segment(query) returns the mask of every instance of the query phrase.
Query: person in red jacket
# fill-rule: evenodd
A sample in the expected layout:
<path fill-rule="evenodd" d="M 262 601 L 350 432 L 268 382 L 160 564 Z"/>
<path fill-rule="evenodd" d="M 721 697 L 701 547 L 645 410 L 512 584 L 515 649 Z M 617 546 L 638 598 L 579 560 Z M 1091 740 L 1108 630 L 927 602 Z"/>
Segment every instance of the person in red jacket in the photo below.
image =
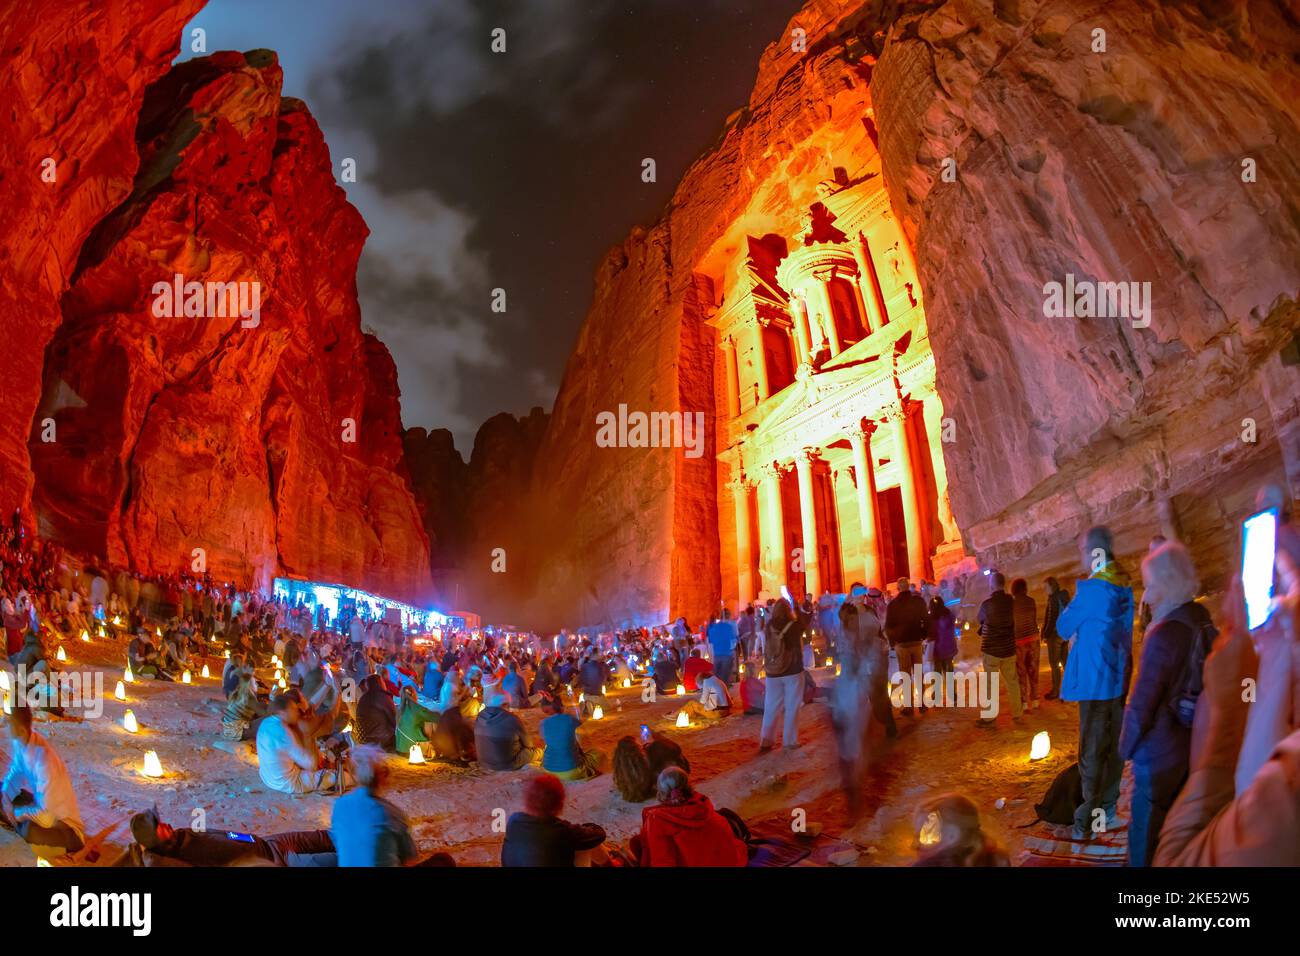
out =
<path fill-rule="evenodd" d="M 737 837 L 728 819 L 718 812 L 707 797 L 692 790 L 687 773 L 679 767 L 669 766 L 660 773 L 657 783 L 658 805 L 644 808 L 641 831 L 631 839 L 630 848 L 641 867 L 744 867 L 748 861 L 747 843 Z"/>
<path fill-rule="evenodd" d="M 693 649 L 685 664 L 683 670 L 683 683 L 687 692 L 694 692 L 699 689 L 699 680 L 704 673 L 713 671 L 713 664 L 702 657 L 699 649 Z"/>

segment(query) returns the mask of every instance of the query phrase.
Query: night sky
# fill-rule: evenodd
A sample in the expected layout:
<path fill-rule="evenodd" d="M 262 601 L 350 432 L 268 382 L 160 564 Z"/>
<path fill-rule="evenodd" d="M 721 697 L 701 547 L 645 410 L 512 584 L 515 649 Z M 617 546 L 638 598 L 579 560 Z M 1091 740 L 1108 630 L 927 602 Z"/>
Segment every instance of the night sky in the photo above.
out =
<path fill-rule="evenodd" d="M 550 409 L 565 363 L 591 301 L 593 274 L 601 256 L 635 225 L 656 220 L 688 165 L 716 140 L 727 116 L 747 101 L 763 47 L 780 36 L 801 0 L 660 0 L 604 4 L 573 0 L 372 0 L 212 0 L 190 25 L 206 30 L 207 50 L 269 48 L 279 52 L 286 95 L 304 98 L 324 130 L 336 168 L 343 157 L 356 158 L 358 183 L 342 184 L 372 230 L 358 271 L 363 322 L 387 344 L 398 365 L 404 425 L 451 429 L 465 458 L 481 421 L 502 410 L 522 414 L 535 404 Z M 491 312 L 491 289 L 507 291 L 508 312 Z M 644 157 L 656 159 L 658 182 L 640 181 Z M 491 31 L 506 29 L 507 52 L 491 52 Z M 192 57 L 188 29 L 181 58 Z"/>

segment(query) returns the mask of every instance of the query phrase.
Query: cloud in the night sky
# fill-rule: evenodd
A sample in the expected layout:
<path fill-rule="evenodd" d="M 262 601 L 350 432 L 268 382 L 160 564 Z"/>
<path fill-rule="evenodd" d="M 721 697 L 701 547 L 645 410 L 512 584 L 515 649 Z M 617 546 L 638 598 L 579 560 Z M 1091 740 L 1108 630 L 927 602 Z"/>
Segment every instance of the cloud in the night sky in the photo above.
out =
<path fill-rule="evenodd" d="M 363 322 L 387 344 L 398 366 L 404 425 L 450 428 L 466 455 L 479 424 L 498 410 L 522 414 L 535 404 L 549 408 L 590 299 L 592 274 L 601 254 L 638 222 L 652 220 L 670 196 L 676 178 L 716 135 L 728 113 L 745 101 L 763 45 L 777 37 L 799 0 L 649 0 L 628 4 L 562 0 L 385 0 L 359 4 L 349 0 L 213 0 L 190 24 L 206 29 L 208 50 L 269 48 L 277 51 L 285 75 L 284 94 L 304 99 L 321 125 L 334 161 L 356 159 L 358 182 L 342 184 L 371 229 L 357 274 Z M 639 163 L 647 155 L 658 161 L 659 183 L 642 184 Z M 503 316 L 490 310 L 491 289 L 506 288 L 509 308 Z M 491 30 L 507 30 L 506 54 L 490 51 Z"/>

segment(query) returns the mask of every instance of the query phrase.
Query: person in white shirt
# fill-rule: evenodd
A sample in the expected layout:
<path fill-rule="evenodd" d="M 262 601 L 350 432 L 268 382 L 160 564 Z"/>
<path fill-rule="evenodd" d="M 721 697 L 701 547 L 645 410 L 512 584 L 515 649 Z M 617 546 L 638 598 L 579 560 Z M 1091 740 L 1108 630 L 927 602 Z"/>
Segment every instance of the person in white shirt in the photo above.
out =
<path fill-rule="evenodd" d="M 731 702 L 726 684 L 712 671 L 702 672 L 697 681 L 700 696 L 697 701 L 688 702 L 684 708 L 690 718 L 714 720 L 730 715 L 731 709 Z"/>
<path fill-rule="evenodd" d="M 33 846 L 57 848 L 72 854 L 84 847 L 84 829 L 69 774 L 62 760 L 46 739 L 32 730 L 32 709 L 27 706 L 14 706 L 9 716 L 8 729 L 13 750 L 10 767 L 0 788 L 4 799 L 0 812 L 6 825 L 12 826 L 25 841 Z"/>
<path fill-rule="evenodd" d="M 319 751 L 306 738 L 300 726 L 305 706 L 300 693 L 296 689 L 277 696 L 272 702 L 273 713 L 261 722 L 256 735 L 256 745 L 260 779 L 270 789 L 287 794 L 303 794 L 329 789 L 335 782 L 333 773 L 325 769 Z"/>

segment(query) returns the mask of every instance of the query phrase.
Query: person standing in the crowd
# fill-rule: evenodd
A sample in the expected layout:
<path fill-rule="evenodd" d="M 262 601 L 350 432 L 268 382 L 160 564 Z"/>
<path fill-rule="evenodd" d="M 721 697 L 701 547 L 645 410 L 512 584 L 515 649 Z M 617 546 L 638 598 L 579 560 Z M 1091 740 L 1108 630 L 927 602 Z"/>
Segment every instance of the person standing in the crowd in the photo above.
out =
<path fill-rule="evenodd" d="M 783 598 L 775 603 L 765 634 L 765 666 L 766 670 L 764 708 L 760 737 L 760 753 L 767 753 L 774 746 L 776 721 L 783 716 L 782 743 L 784 748 L 792 749 L 798 746 L 797 731 L 798 712 L 803 702 L 804 669 L 802 655 L 803 626 L 787 600 Z"/>
<path fill-rule="evenodd" d="M 737 635 L 738 641 L 735 655 L 741 663 L 752 658 L 754 635 L 757 627 L 754 607 L 751 603 L 740 616 L 737 625 Z"/>
<path fill-rule="evenodd" d="M 12 747 L 10 767 L 0 787 L 4 800 L 0 807 L 0 821 L 13 829 L 29 844 L 42 849 L 74 853 L 84 847 L 84 830 L 70 776 L 61 758 L 45 738 L 32 729 L 32 708 L 21 703 L 12 707 L 8 719 L 8 731 Z"/>
<path fill-rule="evenodd" d="M 912 591 L 907 578 L 900 578 L 898 582 L 899 594 L 888 603 L 885 620 L 885 633 L 897 656 L 898 670 L 908 675 L 910 680 L 914 675 L 914 668 L 923 664 L 923 644 L 928 635 L 928 614 L 925 601 L 920 595 Z M 902 715 L 913 715 L 913 700 L 907 700 L 901 710 Z M 915 685 L 912 689 L 918 697 L 922 687 Z M 920 701 L 920 711 L 924 712 L 924 704 Z"/>
<path fill-rule="evenodd" d="M 1143 642 L 1141 663 L 1124 713 L 1120 742 L 1120 758 L 1132 761 L 1134 787 L 1127 850 L 1129 866 L 1148 866 L 1153 858 L 1161 826 L 1187 776 L 1193 718 L 1205 659 L 1217 632 L 1207 611 L 1194 600 L 1199 584 L 1190 555 L 1180 542 L 1168 542 L 1149 554 L 1143 562 L 1144 601 L 1151 608 L 1152 622 Z"/>
<path fill-rule="evenodd" d="M 1056 577 L 1047 577 L 1048 590 L 1042 630 L 1042 635 L 1047 644 L 1049 662 L 1052 676 L 1052 686 L 1044 699 L 1053 700 L 1058 699 L 1060 694 L 1062 674 L 1068 658 L 1068 643 L 1059 636 L 1057 629 L 1057 622 L 1061 612 L 1069 602 L 1070 598 L 1069 592 L 1062 588 Z"/>
<path fill-rule="evenodd" d="M 723 682 L 729 684 L 734 680 L 734 658 L 738 635 L 737 623 L 732 620 L 729 609 L 724 606 L 721 611 L 720 617 L 709 625 L 707 633 L 713 660 L 713 673 Z"/>
<path fill-rule="evenodd" d="M 1024 708 L 1031 711 L 1038 709 L 1038 684 L 1040 664 L 1040 634 L 1037 621 L 1037 604 L 1028 593 L 1028 585 L 1026 579 L 1018 578 L 1012 582 L 1011 588 L 1017 676 Z"/>
<path fill-rule="evenodd" d="M 1154 860 L 1156 866 L 1294 867 L 1300 864 L 1300 711 L 1292 703 L 1300 700 L 1300 652 L 1295 635 L 1300 634 L 1300 563 L 1292 557 L 1300 548 L 1284 511 L 1277 540 L 1278 601 L 1270 619 L 1253 631 L 1248 630 L 1240 583 L 1236 581 L 1224 604 L 1225 626 L 1203 668 L 1203 688 L 1195 706 L 1189 774 L 1161 829 Z M 1250 701 L 1242 694 L 1243 681 L 1250 679 L 1271 690 Z"/>
<path fill-rule="evenodd" d="M 337 865 L 341 867 L 397 867 L 413 862 L 418 855 L 406 818 L 398 808 L 380 796 L 389 773 L 385 753 L 373 745 L 361 745 L 353 751 L 352 760 L 357 786 L 334 802 L 331 814 L 330 832 L 337 854 Z"/>
<path fill-rule="evenodd" d="M 932 668 L 944 680 L 943 676 L 953 671 L 958 649 L 954 617 L 951 611 L 945 604 L 941 595 L 936 593 L 930 600 L 928 621 L 929 637 L 932 647 Z M 940 683 L 940 692 L 944 693 L 944 683 Z M 953 706 L 954 702 L 950 700 L 947 705 Z"/>
<path fill-rule="evenodd" d="M 990 576 L 991 594 L 979 607 L 978 616 L 984 672 L 989 675 L 997 675 L 999 682 L 1006 687 L 1011 704 L 1013 722 L 1019 722 L 1022 715 L 1022 701 L 1016 665 L 1016 650 L 1013 599 L 1005 590 L 1005 576 L 995 570 Z M 989 727 L 994 725 L 995 718 L 981 717 L 976 720 L 979 726 Z"/>
<path fill-rule="evenodd" d="M 1132 590 L 1114 558 L 1112 536 L 1108 528 L 1099 526 L 1088 530 L 1081 543 L 1082 559 L 1091 576 L 1079 581 L 1075 596 L 1058 617 L 1057 632 L 1072 643 L 1063 681 L 1061 700 L 1079 702 L 1079 761 L 1083 799 L 1075 814 L 1074 838 L 1089 839 L 1096 829 L 1104 828 L 1116 814 L 1123 763 L 1119 753 L 1119 737 L 1125 696 L 1131 669 L 1131 647 L 1135 608 Z M 1106 822 L 1101 821 L 1097 811 L 1104 811 Z"/>

